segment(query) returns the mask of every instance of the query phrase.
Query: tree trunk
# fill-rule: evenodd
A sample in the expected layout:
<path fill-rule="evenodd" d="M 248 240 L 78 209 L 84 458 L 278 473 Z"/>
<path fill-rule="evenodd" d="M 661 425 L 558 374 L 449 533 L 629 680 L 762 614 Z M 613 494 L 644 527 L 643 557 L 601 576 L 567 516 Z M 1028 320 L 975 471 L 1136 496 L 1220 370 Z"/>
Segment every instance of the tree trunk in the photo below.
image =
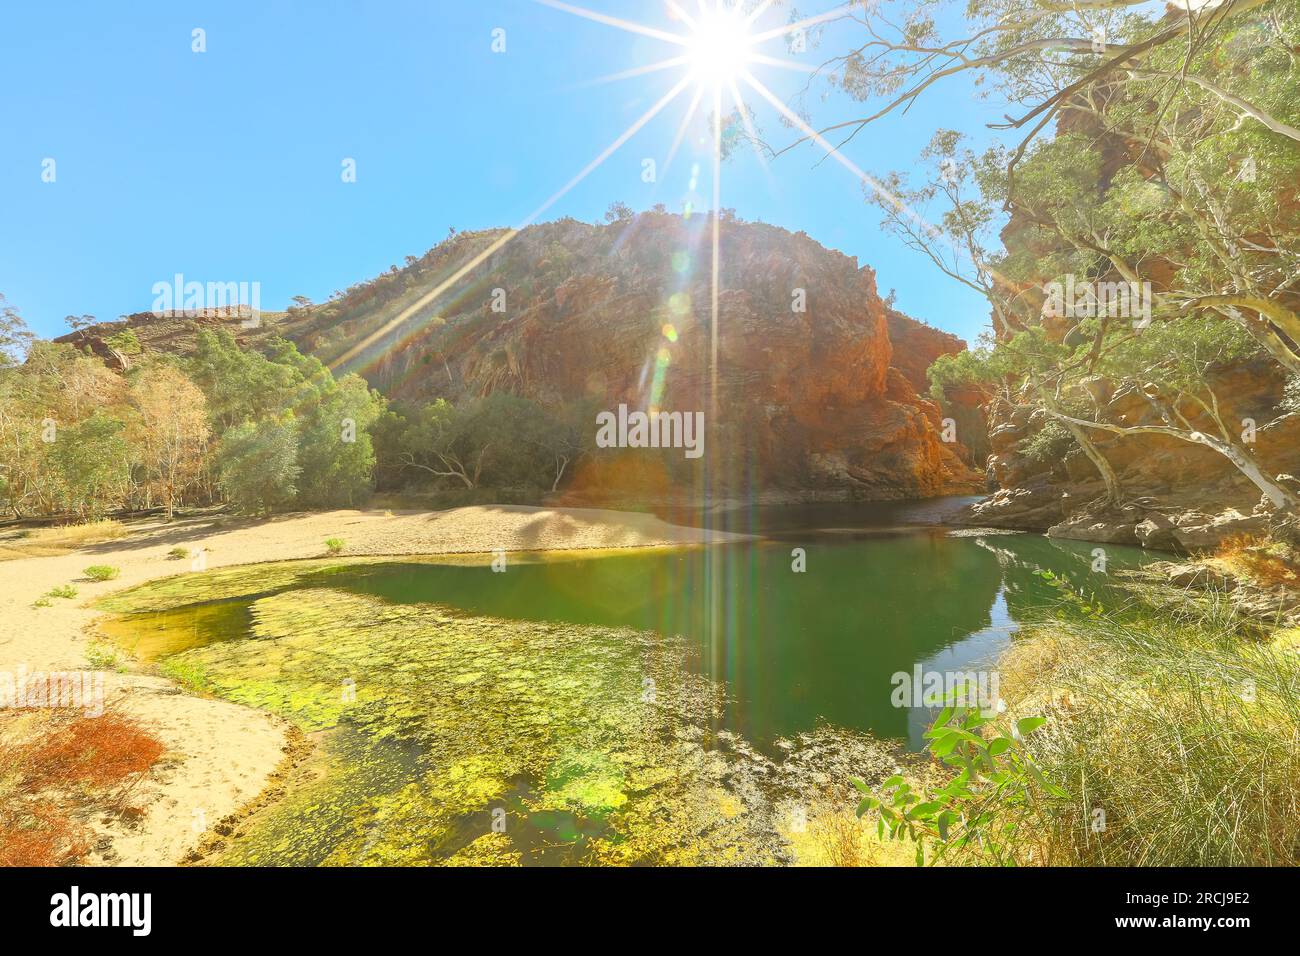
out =
<path fill-rule="evenodd" d="M 1112 466 L 1088 436 L 1081 426 L 1068 416 L 1061 414 L 1054 401 L 1044 389 L 1040 387 L 1039 393 L 1045 409 L 1064 424 L 1089 459 L 1100 473 L 1106 488 L 1106 504 L 1118 506 L 1123 498 L 1118 478 Z"/>
<path fill-rule="evenodd" d="M 1264 472 L 1262 466 L 1248 450 L 1231 442 L 1223 441 L 1212 436 L 1202 436 L 1205 443 L 1214 448 L 1226 457 L 1261 490 L 1271 503 L 1279 510 L 1295 513 L 1300 511 L 1300 500 L 1295 495 Z"/>
<path fill-rule="evenodd" d="M 1260 464 L 1248 450 L 1228 441 L 1197 431 L 1187 431 L 1170 426 L 1145 425 L 1127 426 L 1076 419 L 1048 408 L 1050 414 L 1068 424 L 1072 422 L 1081 427 L 1098 429 L 1121 435 L 1152 434 L 1163 434 L 1185 441 L 1209 447 L 1225 457 L 1263 493 L 1275 508 L 1292 514 L 1300 513 L 1300 498 L 1266 474 Z"/>

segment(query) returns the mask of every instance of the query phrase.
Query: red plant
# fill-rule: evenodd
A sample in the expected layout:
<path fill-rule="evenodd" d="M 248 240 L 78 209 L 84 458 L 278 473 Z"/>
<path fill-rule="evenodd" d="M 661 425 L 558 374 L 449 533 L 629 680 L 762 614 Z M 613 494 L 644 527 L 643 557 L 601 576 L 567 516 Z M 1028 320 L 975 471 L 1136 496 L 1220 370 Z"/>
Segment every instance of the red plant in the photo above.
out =
<path fill-rule="evenodd" d="M 112 714 L 106 714 L 98 717 L 81 718 L 50 734 L 28 751 L 24 782 L 30 790 L 76 782 L 99 788 L 109 788 L 150 769 L 165 750 L 160 741 L 128 719 Z"/>
<path fill-rule="evenodd" d="M 90 848 L 93 832 L 76 820 L 102 810 L 126 811 L 125 800 L 131 789 L 164 753 L 163 743 L 127 718 L 112 713 L 92 718 L 48 714 L 41 717 L 34 735 L 18 742 L 0 742 L 0 778 L 7 788 L 0 796 L 0 866 L 52 866 L 76 863 Z"/>
<path fill-rule="evenodd" d="M 58 807 L 52 803 L 25 801 L 16 806 L 9 806 L 0 811 L 0 866 L 57 866 L 76 862 L 90 847 L 90 832 L 84 827 L 76 824 Z"/>

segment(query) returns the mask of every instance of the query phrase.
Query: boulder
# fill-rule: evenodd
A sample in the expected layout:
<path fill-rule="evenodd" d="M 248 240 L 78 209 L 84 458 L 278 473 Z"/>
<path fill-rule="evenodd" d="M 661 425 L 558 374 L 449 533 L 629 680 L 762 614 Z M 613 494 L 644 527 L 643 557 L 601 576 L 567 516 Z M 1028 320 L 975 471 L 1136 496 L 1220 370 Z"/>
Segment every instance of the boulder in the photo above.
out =
<path fill-rule="evenodd" d="M 1146 548 L 1168 550 L 1175 548 L 1178 542 L 1174 535 L 1175 525 L 1172 519 L 1162 513 L 1150 514 L 1136 525 L 1134 530 L 1139 543 Z"/>
<path fill-rule="evenodd" d="M 1243 514 L 1236 509 L 1230 508 L 1219 514 L 1209 515 L 1195 511 L 1186 512 L 1173 519 L 1175 526 L 1171 532 L 1173 538 L 1182 547 L 1189 551 L 1204 551 L 1217 549 L 1226 541 L 1234 537 L 1267 533 L 1268 523 L 1265 516 L 1258 514 Z"/>

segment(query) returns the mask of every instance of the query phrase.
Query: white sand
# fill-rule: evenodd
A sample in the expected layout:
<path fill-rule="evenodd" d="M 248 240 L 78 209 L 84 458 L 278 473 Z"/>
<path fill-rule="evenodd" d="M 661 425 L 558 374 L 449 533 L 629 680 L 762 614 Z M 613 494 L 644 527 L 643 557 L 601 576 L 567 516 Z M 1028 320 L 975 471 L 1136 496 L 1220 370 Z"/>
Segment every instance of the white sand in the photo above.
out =
<path fill-rule="evenodd" d="M 660 546 L 716 542 L 741 537 L 668 524 L 653 516 L 598 509 L 548 509 L 520 506 L 478 506 L 439 512 L 338 511 L 255 520 L 213 518 L 142 525 L 127 538 L 88 546 L 71 554 L 0 561 L 0 671 L 87 670 L 85 652 L 97 613 L 87 606 L 107 593 L 186 570 L 186 562 L 166 559 L 173 546 L 205 551 L 207 568 L 322 556 L 326 537 L 344 538 L 347 555 L 395 555 Z M 136 795 L 147 811 L 134 827 L 96 821 L 106 839 L 87 862 L 143 865 L 175 863 L 198 842 L 206 830 L 257 796 L 283 757 L 285 723 L 269 714 L 219 700 L 189 696 L 167 679 L 144 673 L 105 674 L 108 705 L 142 722 L 169 750 Z M 76 600 L 53 599 L 51 607 L 35 608 L 32 603 L 53 587 L 70 583 L 79 588 Z M 103 583 L 84 580 L 84 567 L 103 563 L 120 568 L 120 577 Z"/>

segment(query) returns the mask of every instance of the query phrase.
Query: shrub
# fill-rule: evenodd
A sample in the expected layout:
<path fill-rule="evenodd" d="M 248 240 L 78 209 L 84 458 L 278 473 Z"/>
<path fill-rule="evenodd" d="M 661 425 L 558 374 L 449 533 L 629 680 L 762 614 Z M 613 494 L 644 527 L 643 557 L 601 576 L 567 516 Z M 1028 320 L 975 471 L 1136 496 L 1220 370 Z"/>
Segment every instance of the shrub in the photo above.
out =
<path fill-rule="evenodd" d="M 56 598 L 71 599 L 76 597 L 78 593 L 78 589 L 72 584 L 66 584 L 55 587 L 48 592 L 46 596 Z"/>
<path fill-rule="evenodd" d="M 119 787 L 131 777 L 146 772 L 164 752 L 164 744 L 129 720 L 111 713 L 95 717 L 79 718 L 62 730 L 50 734 L 29 749 L 25 763 L 24 777 L 28 786 L 33 789 L 79 783 L 98 788 Z"/>
<path fill-rule="evenodd" d="M 338 555 L 344 550 L 346 542 L 343 539 L 334 537 L 326 539 L 325 544 L 327 551 L 330 555 Z"/>
<path fill-rule="evenodd" d="M 955 849 L 1001 866 L 1045 861 L 1036 854 L 1031 820 L 1054 801 L 1063 801 L 1068 795 L 1042 775 L 1024 740 L 1047 721 L 1042 717 L 1023 717 L 1011 723 L 1009 718 L 996 720 L 975 707 L 959 703 L 963 691 L 959 687 L 925 734 L 931 755 L 955 773 L 943 786 L 914 785 L 899 774 L 885 780 L 880 792 L 874 792 L 861 780 L 850 781 L 863 795 L 856 810 L 859 816 L 871 813 L 876 817 L 878 836 L 914 843 L 916 865 L 925 864 L 927 848 L 933 848 L 932 863 Z"/>
<path fill-rule="evenodd" d="M 170 560 L 182 560 L 188 558 L 190 553 L 187 547 L 180 546 L 175 546 L 168 552 L 167 557 Z"/>
<path fill-rule="evenodd" d="M 129 719 L 111 713 L 93 717 L 45 713 L 20 717 L 0 717 L 0 866 L 50 866 L 76 864 L 91 849 L 95 834 L 81 821 L 97 814 L 129 811 L 126 802 L 135 784 L 155 765 L 165 751 L 162 742 Z M 69 796 L 76 795 L 75 813 L 69 809 Z"/>
<path fill-rule="evenodd" d="M 10 804 L 0 808 L 0 867 L 50 867 L 74 863 L 90 849 L 92 835 L 88 829 L 72 822 L 68 815 L 51 803 Z"/>
<path fill-rule="evenodd" d="M 90 668 L 98 670 L 110 670 L 120 672 L 125 670 L 125 666 L 117 651 L 110 645 L 102 643 L 91 643 L 86 650 L 86 658 Z"/>
<path fill-rule="evenodd" d="M 297 495 L 297 481 L 301 471 L 298 461 L 298 438 L 293 418 L 269 419 L 257 423 L 245 422 L 227 430 L 217 450 L 218 482 L 224 496 L 236 509 L 247 513 L 268 514 L 291 503 Z"/>
<path fill-rule="evenodd" d="M 84 569 L 84 575 L 93 581 L 100 582 L 111 580 L 118 577 L 120 573 L 120 569 L 112 566 L 104 565 L 93 565 Z"/>

